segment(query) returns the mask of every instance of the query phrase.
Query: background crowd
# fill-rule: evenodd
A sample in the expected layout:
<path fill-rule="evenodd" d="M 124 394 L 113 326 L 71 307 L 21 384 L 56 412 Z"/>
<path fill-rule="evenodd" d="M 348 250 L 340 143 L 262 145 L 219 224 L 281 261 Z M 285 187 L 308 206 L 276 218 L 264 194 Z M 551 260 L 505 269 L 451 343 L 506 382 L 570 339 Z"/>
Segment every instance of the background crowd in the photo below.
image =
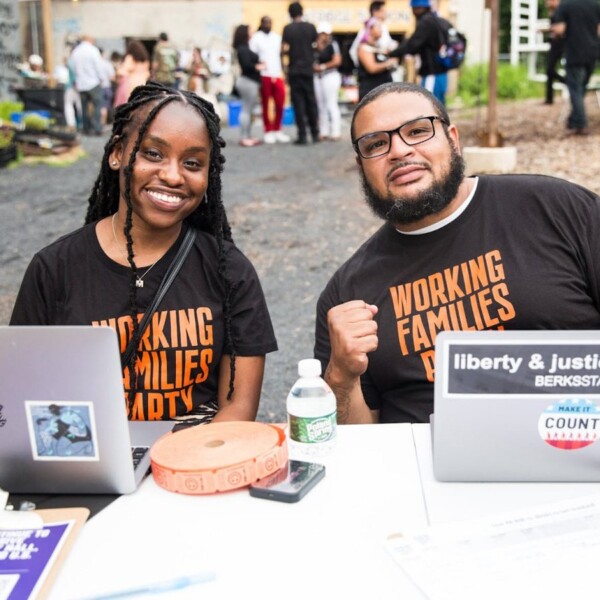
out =
<path fill-rule="evenodd" d="M 114 110 L 125 103 L 135 88 L 151 79 L 175 89 L 190 91 L 211 102 L 222 119 L 227 119 L 228 101 L 236 96 L 241 104 L 239 145 L 251 147 L 261 144 L 287 143 L 293 141 L 282 129 L 285 106 L 291 106 L 296 132 L 294 143 L 300 145 L 340 139 L 341 116 L 339 102 L 342 83 L 342 53 L 329 22 L 312 23 L 306 20 L 301 2 L 292 2 L 288 8 L 290 22 L 279 32 L 273 30 L 271 16 L 264 15 L 258 24 L 242 23 L 233 30 L 229 49 L 202 48 L 198 46 L 181 49 L 171 42 L 167 32 L 158 33 L 155 43 L 130 38 L 122 52 L 113 51 L 109 56 L 95 44 L 94 36 L 86 34 L 68 43 L 62 63 L 55 69 L 54 78 L 65 88 L 64 109 L 66 123 L 87 135 L 101 135 L 104 127 L 111 123 Z M 445 89 L 442 79 L 446 74 L 430 64 L 433 50 L 439 46 L 440 32 L 432 29 L 433 20 L 427 18 L 436 13 L 429 0 L 411 0 L 410 5 L 416 20 L 416 31 L 399 45 L 390 35 L 386 25 L 386 8 L 384 0 L 369 3 L 369 17 L 349 48 L 349 59 L 358 85 L 358 100 L 380 83 L 403 80 L 402 59 L 415 56 L 422 82 L 443 101 Z M 22 71 L 27 80 L 48 80 L 40 56 L 32 55 Z M 262 118 L 262 131 L 255 125 L 259 114 Z M 433 73 L 436 82 L 430 84 L 428 78 Z"/>
<path fill-rule="evenodd" d="M 64 112 L 66 124 L 90 135 L 101 135 L 103 127 L 111 123 L 113 110 L 125 102 L 135 87 L 151 79 L 175 88 L 193 92 L 213 103 L 222 120 L 227 120 L 231 99 L 240 99 L 240 145 L 247 147 L 293 141 L 282 129 L 285 106 L 290 106 L 289 118 L 296 122 L 295 144 L 301 145 L 340 138 L 340 104 L 342 76 L 356 83 L 357 101 L 380 84 L 393 81 L 416 80 L 445 104 L 448 87 L 448 67 L 440 63 L 439 56 L 454 25 L 438 15 L 435 0 L 409 0 L 414 19 L 414 32 L 408 37 L 391 36 L 386 23 L 386 3 L 382 0 L 369 2 L 369 16 L 349 47 L 344 43 L 343 54 L 329 22 L 312 23 L 306 20 L 301 2 L 288 4 L 289 22 L 281 31 L 273 30 L 271 17 L 265 14 L 257 24 L 243 23 L 233 30 L 229 47 L 214 48 L 189 45 L 184 50 L 176 47 L 165 32 L 157 34 L 156 41 L 129 39 L 122 52 L 113 51 L 109 56 L 96 46 L 91 34 L 69 41 L 62 63 L 56 67 L 53 78 L 64 86 Z M 596 0 L 545 0 L 545 10 L 551 24 L 545 34 L 550 47 L 546 57 L 546 104 L 552 103 L 557 83 L 565 84 L 572 107 L 567 124 L 568 134 L 585 135 L 589 134 L 583 101 L 598 56 L 597 7 Z M 33 53 L 21 67 L 21 73 L 27 82 L 46 82 L 49 76 L 39 55 Z M 262 116 L 262 128 L 257 125 Z"/>

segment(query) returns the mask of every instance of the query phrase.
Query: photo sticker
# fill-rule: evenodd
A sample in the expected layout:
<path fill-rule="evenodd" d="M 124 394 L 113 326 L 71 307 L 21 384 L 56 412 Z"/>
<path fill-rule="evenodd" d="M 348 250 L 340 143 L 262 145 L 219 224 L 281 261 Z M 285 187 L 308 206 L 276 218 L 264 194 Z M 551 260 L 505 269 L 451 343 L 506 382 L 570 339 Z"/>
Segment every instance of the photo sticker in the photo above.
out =
<path fill-rule="evenodd" d="M 67 401 L 59 402 L 25 401 L 25 407 L 31 446 L 34 460 L 65 461 L 95 461 L 99 460 L 93 405 L 88 402 L 79 402 Z"/>
<path fill-rule="evenodd" d="M 565 399 L 548 406 L 539 418 L 538 427 L 540 435 L 547 444 L 562 450 L 576 450 L 590 445 L 597 441 L 600 430 L 600 410 L 595 403 L 588 399 Z"/>

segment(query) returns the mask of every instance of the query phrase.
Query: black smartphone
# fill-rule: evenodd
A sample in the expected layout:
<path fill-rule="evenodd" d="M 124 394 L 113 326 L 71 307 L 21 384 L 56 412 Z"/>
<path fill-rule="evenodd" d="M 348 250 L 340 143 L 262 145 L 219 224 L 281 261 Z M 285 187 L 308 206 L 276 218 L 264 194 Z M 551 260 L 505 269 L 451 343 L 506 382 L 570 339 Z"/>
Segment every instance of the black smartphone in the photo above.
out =
<path fill-rule="evenodd" d="M 295 460 L 289 460 L 286 465 L 276 472 L 250 485 L 249 491 L 251 496 L 291 503 L 297 502 L 325 476 L 325 465 Z"/>

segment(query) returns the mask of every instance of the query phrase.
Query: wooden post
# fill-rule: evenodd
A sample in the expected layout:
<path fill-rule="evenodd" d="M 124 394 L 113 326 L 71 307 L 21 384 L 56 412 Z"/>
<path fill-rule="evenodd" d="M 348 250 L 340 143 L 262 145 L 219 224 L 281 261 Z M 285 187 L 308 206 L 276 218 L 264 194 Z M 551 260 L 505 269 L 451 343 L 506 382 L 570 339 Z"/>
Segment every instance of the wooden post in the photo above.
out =
<path fill-rule="evenodd" d="M 489 75 L 488 80 L 488 116 L 487 131 L 488 135 L 487 144 L 488 147 L 497 147 L 501 145 L 498 133 L 497 112 L 497 70 L 499 47 L 499 0 L 489 0 L 489 7 L 491 11 L 491 26 L 490 49 Z"/>
<path fill-rule="evenodd" d="M 52 88 L 55 84 L 54 75 L 54 57 L 52 31 L 52 19 L 51 0 L 41 0 L 43 34 L 45 55 L 44 60 L 46 71 L 49 76 L 49 84 Z"/>

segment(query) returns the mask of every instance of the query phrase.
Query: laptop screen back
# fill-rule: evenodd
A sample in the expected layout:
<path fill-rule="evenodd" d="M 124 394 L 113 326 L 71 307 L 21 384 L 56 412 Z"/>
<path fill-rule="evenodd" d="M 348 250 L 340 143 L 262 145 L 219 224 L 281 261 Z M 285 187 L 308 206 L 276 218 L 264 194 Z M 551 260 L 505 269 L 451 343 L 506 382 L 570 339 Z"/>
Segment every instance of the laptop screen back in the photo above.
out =
<path fill-rule="evenodd" d="M 130 431 L 126 413 L 122 375 L 117 338 L 113 329 L 87 326 L 71 327 L 0 327 L 0 486 L 12 493 L 127 493 L 135 490 L 136 484 L 131 455 Z M 170 429 L 170 423 L 163 422 L 162 433 Z"/>
<path fill-rule="evenodd" d="M 438 333 L 436 344 L 436 363 L 434 393 L 433 457 L 435 478 L 444 481 L 600 481 L 600 337 L 597 331 L 494 331 L 466 332 L 457 331 Z"/>

